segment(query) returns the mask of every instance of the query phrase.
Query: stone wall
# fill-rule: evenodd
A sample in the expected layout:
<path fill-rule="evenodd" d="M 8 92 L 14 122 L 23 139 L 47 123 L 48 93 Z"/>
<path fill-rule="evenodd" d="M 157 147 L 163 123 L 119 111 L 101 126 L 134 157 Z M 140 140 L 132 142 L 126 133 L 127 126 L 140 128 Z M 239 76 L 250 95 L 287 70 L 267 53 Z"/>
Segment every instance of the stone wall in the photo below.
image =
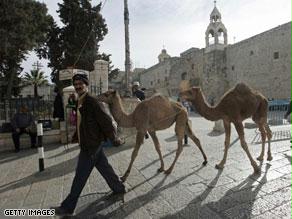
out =
<path fill-rule="evenodd" d="M 143 87 L 154 90 L 163 90 L 171 96 L 176 96 L 178 92 L 180 82 L 184 73 L 186 79 L 190 81 L 191 86 L 201 86 L 206 96 L 207 100 L 217 102 L 220 97 L 229 89 L 239 82 L 244 82 L 263 93 L 267 98 L 282 99 L 287 99 L 291 98 L 291 22 L 289 22 L 240 42 L 228 46 L 224 49 L 209 48 L 208 50 L 205 49 L 191 48 L 181 53 L 179 57 L 174 57 L 153 66 L 143 71 L 140 77 L 140 81 Z"/>
<path fill-rule="evenodd" d="M 217 50 L 213 50 L 215 51 L 211 51 L 204 54 L 204 63 L 203 76 L 201 79 L 201 85 L 203 92 L 205 95 L 210 104 L 215 104 L 221 97 L 229 88 L 229 82 L 227 78 L 226 67 L 226 60 L 225 51 Z"/>
<path fill-rule="evenodd" d="M 228 46 L 226 50 L 228 80 L 232 86 L 239 82 L 245 82 L 254 88 L 260 90 L 265 96 L 269 98 L 282 99 L 291 98 L 291 22 L 289 22 L 240 42 L 233 45 Z M 278 52 L 278 59 L 277 57 Z"/>
<path fill-rule="evenodd" d="M 141 85 L 147 89 L 161 89 L 164 87 L 168 87 L 169 83 L 170 71 L 173 65 L 179 62 L 180 58 L 176 57 L 174 57 L 166 60 L 155 65 L 141 73 L 140 77 L 140 81 Z"/>

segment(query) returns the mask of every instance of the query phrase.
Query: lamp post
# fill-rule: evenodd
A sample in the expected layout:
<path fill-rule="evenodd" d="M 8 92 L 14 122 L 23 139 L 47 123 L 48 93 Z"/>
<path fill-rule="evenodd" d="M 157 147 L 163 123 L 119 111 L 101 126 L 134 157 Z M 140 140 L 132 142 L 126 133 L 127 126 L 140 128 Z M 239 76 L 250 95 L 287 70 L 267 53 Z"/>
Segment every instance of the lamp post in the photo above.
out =
<path fill-rule="evenodd" d="M 124 0 L 124 17 L 125 35 L 125 81 L 126 93 L 130 92 L 130 84 L 129 77 L 131 65 L 130 62 L 130 53 L 129 36 L 129 17 L 128 4 L 127 0 Z"/>

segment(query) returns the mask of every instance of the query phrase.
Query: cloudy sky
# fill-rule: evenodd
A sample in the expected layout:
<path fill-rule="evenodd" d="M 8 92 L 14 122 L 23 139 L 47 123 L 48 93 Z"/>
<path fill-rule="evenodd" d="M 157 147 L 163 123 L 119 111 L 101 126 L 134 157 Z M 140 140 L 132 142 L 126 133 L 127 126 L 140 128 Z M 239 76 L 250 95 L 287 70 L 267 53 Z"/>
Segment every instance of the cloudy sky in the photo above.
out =
<path fill-rule="evenodd" d="M 178 57 L 180 53 L 192 47 L 202 48 L 206 46 L 204 39 L 206 29 L 209 23 L 209 16 L 214 7 L 214 0 L 128 0 L 130 21 L 130 50 L 133 67 L 142 67 L 147 68 L 157 63 L 159 54 L 164 45 L 169 55 Z M 222 21 L 227 29 L 228 39 L 229 44 L 235 43 L 285 23 L 291 21 L 291 0 L 217 0 L 216 4 L 222 16 Z M 123 12 L 123 0 L 102 0 L 104 6 L 101 13 L 106 20 L 109 31 L 104 40 L 100 44 L 100 52 L 104 52 L 112 55 L 112 59 L 114 66 L 124 71 L 124 35 Z M 39 0 L 47 5 L 49 12 L 61 27 L 56 10 L 58 10 L 57 2 L 63 2 L 60 0 Z M 31 66 L 37 59 L 34 55 L 30 55 L 27 61 L 23 63 L 24 71 L 28 71 L 32 68 Z M 49 75 L 51 70 L 45 67 L 43 70 Z M 92 4 L 95 5 L 101 0 L 92 0 Z M 41 61 L 46 67 L 46 61 L 42 60 Z"/>

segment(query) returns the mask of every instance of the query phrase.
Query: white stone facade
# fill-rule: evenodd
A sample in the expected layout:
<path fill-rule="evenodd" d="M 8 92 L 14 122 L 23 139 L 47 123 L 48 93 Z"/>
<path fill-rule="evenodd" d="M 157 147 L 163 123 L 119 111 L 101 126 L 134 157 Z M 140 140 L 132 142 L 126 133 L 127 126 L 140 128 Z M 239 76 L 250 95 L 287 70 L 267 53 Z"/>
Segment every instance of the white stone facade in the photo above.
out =
<path fill-rule="evenodd" d="M 54 89 L 54 85 L 50 85 L 50 84 L 48 85 L 44 85 L 38 86 L 38 95 L 42 97 L 43 100 L 53 100 L 55 96 Z M 24 97 L 34 97 L 34 86 L 30 85 L 22 88 L 20 93 L 19 96 Z"/>
<path fill-rule="evenodd" d="M 291 22 L 289 22 L 248 39 L 227 47 L 226 52 L 226 63 L 228 78 L 230 85 L 234 85 L 239 81 L 245 82 L 251 86 L 262 91 L 265 96 L 269 98 L 280 99 L 291 98 Z"/>
<path fill-rule="evenodd" d="M 102 93 L 108 90 L 108 74 L 109 72 L 108 67 L 108 62 L 103 60 L 96 60 L 94 63 L 94 69 L 89 75 L 89 85 L 91 92 L 92 93 L 97 94 Z"/>
<path fill-rule="evenodd" d="M 291 99 L 291 22 L 279 26 L 232 45 L 227 45 L 227 31 L 221 20 L 221 15 L 217 22 L 220 22 L 222 34 L 223 40 L 214 40 L 213 45 L 208 42 L 206 37 L 206 48 L 199 49 L 197 48 L 191 48 L 181 53 L 179 57 L 171 57 L 147 69 L 140 74 L 140 82 L 144 88 L 163 92 L 162 93 L 174 97 L 178 95 L 179 85 L 182 80 L 189 80 L 192 86 L 201 86 L 209 102 L 215 104 L 218 100 L 226 91 L 237 83 L 244 82 L 263 93 L 267 98 L 282 99 Z M 210 23 L 204 36 L 209 36 L 208 32 L 216 25 Z M 211 18 L 210 22 L 215 22 Z"/>

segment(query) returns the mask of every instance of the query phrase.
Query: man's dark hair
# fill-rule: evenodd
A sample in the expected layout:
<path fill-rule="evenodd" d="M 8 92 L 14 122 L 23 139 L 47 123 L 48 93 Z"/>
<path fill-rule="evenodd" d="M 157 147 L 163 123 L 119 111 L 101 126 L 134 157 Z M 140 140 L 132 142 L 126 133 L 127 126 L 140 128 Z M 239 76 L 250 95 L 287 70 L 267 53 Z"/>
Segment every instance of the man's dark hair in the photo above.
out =
<path fill-rule="evenodd" d="M 72 78 L 73 82 L 73 84 L 75 80 L 79 80 L 84 81 L 82 82 L 88 86 L 89 85 L 89 81 L 87 75 L 85 74 L 75 74 Z"/>

